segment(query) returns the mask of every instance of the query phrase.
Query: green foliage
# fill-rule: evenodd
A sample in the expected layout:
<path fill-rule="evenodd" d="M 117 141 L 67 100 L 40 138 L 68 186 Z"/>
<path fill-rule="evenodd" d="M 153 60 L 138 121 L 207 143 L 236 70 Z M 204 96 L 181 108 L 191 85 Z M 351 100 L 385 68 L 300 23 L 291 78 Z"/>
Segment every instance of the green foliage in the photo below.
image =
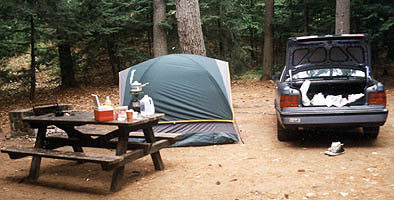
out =
<path fill-rule="evenodd" d="M 20 77 L 27 77 L 28 71 L 20 70 L 15 73 L 10 69 L 4 67 L 8 58 L 29 53 L 30 41 L 30 16 L 34 17 L 36 36 L 37 69 L 54 75 L 56 81 L 60 81 L 59 57 L 57 47 L 65 43 L 71 45 L 77 80 L 90 83 L 91 77 L 106 78 L 111 79 L 112 70 L 118 71 L 152 57 L 151 53 L 153 0 L 12 0 L 14 1 L 0 1 L 0 84 L 10 83 Z M 234 77 L 242 77 L 242 73 L 252 74 L 261 73 L 260 67 L 262 63 L 264 35 L 264 13 L 265 5 L 264 0 L 200 0 L 201 19 L 208 56 L 229 61 L 231 70 Z M 305 6 L 304 0 L 275 0 L 273 25 L 275 42 L 275 63 L 273 71 L 278 74 L 283 66 L 287 38 L 293 36 L 334 34 L 335 24 L 335 1 L 315 0 L 309 0 Z M 381 63 L 394 62 L 394 23 L 394 2 L 388 1 L 353 0 L 351 6 L 351 33 L 369 33 L 373 49 L 373 61 Z M 167 0 L 167 19 L 159 24 L 167 29 L 169 53 L 180 53 L 176 25 L 176 0 Z M 305 11 L 308 11 L 308 29 L 305 33 Z"/>
<path fill-rule="evenodd" d="M 81 41 L 79 46 L 84 48 L 76 54 L 81 68 L 88 68 L 82 71 L 85 73 L 98 67 L 104 63 L 97 62 L 97 58 L 104 58 L 109 56 L 109 52 L 108 48 L 111 48 L 111 54 L 120 60 L 121 68 L 125 68 L 136 62 L 133 61 L 138 60 L 139 62 L 142 52 L 136 53 L 137 49 L 133 45 L 135 38 L 144 37 L 146 30 L 151 28 L 152 25 L 151 20 L 146 20 L 146 14 L 151 12 L 151 1 L 129 1 L 124 0 L 116 1 L 103 0 L 101 1 L 83 1 L 80 18 L 85 20 L 84 31 L 85 35 Z"/>
<path fill-rule="evenodd" d="M 394 48 L 392 44 L 394 43 L 394 2 L 389 2 L 381 3 L 380 1 L 354 0 L 351 5 L 354 12 L 351 19 L 353 21 L 352 28 L 358 32 L 363 33 L 368 33 L 371 39 L 373 58 L 374 63 L 382 63 L 386 60 L 391 60 L 389 61 L 394 62 Z"/>
<path fill-rule="evenodd" d="M 17 18 L 22 18 L 26 19 L 27 15 L 26 11 L 28 11 L 24 9 L 25 5 L 26 4 L 22 4 L 20 9 L 15 8 L 13 2 L 9 1 L 4 1 L 0 3 L 0 13 L 2 13 L 0 20 L 0 59 L 7 57 L 11 57 L 17 55 L 19 55 L 25 52 L 29 44 L 28 34 L 26 33 L 30 30 L 26 20 L 22 21 Z"/>
<path fill-rule="evenodd" d="M 24 85 L 28 85 L 30 80 L 28 74 L 28 70 L 27 70 L 23 68 L 19 68 L 14 66 L 10 67 L 5 67 L 3 66 L 1 71 L 0 69 L 0 89 L 6 89 L 10 91 L 24 90 L 28 89 L 24 87 Z"/>
<path fill-rule="evenodd" d="M 250 46 L 242 41 L 243 35 L 248 33 L 249 29 L 254 29 L 255 24 L 251 23 L 251 17 L 250 12 L 244 15 L 239 13 L 246 13 L 248 4 L 243 1 L 239 1 L 225 0 L 221 1 L 213 0 L 207 0 L 203 1 L 200 1 L 200 6 L 201 18 L 207 50 L 207 54 L 209 57 L 213 57 L 229 61 L 232 74 L 235 77 L 247 70 L 250 64 L 251 58 L 248 51 Z"/>
<path fill-rule="evenodd" d="M 241 75 L 236 78 L 238 78 L 242 80 L 259 80 L 261 76 L 262 72 L 262 69 L 260 68 L 254 68 L 256 69 L 251 69 L 245 72 Z"/>

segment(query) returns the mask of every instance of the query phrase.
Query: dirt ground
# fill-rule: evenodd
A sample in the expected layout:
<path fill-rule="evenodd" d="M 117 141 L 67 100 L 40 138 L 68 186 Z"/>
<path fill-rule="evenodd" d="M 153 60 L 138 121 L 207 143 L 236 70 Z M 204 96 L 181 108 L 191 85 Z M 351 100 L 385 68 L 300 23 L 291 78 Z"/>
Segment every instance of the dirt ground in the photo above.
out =
<path fill-rule="evenodd" d="M 273 94 L 274 86 L 272 82 L 247 81 L 237 81 L 232 84 L 233 100 L 236 119 L 244 144 L 238 144 L 163 149 L 161 153 L 166 169 L 162 171 L 155 171 L 150 157 L 145 157 L 126 166 L 127 183 L 120 192 L 108 193 L 111 179 L 111 172 L 102 171 L 99 164 L 77 164 L 71 161 L 44 159 L 41 166 L 41 175 L 37 183 L 33 184 L 23 181 L 29 172 L 31 157 L 11 161 L 7 154 L 0 154 L 0 199 L 128 199 L 227 199 L 231 200 L 258 199 L 394 199 L 394 138 L 393 129 L 394 123 L 392 106 L 394 102 L 394 91 L 391 86 L 387 89 L 389 114 L 386 124 L 382 127 L 378 139 L 374 140 L 362 138 L 360 129 L 337 131 L 330 131 L 322 133 L 310 132 L 302 133 L 302 139 L 291 142 L 279 142 L 276 137 L 276 121 L 273 106 Z M 91 87 L 75 91 L 59 91 L 52 96 L 42 95 L 38 98 L 49 99 L 57 97 L 60 103 L 73 103 L 75 109 L 90 109 L 85 105 L 90 105 L 90 94 L 95 92 Z M 23 101 L 17 101 L 10 105 L 0 104 L 3 133 L 0 133 L 0 147 L 15 145 L 28 146 L 33 145 L 33 139 L 24 137 L 8 139 L 4 137 L 9 130 L 6 111 L 17 108 L 26 108 L 27 104 Z M 323 154 L 334 140 L 344 143 L 345 153 L 338 156 L 330 157 Z M 111 94 L 113 99 L 117 98 L 117 88 L 108 88 L 100 95 Z M 68 96 L 62 96 L 66 92 Z"/>

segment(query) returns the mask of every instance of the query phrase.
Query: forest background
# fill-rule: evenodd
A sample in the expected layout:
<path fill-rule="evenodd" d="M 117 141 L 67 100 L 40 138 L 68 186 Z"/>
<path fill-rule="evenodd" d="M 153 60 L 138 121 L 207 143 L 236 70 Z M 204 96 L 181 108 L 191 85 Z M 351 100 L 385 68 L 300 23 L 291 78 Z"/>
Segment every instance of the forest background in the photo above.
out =
<path fill-rule="evenodd" d="M 154 48 L 153 39 L 153 17 L 154 9 L 153 0 L 7 0 L 0 2 L 0 96 L 11 96 L 17 93 L 32 97 L 31 87 L 32 70 L 47 75 L 45 87 L 79 87 L 80 85 L 117 84 L 119 71 L 153 57 Z M 207 56 L 228 61 L 233 79 L 257 77 L 261 76 L 263 63 L 265 0 L 200 0 L 199 4 L 202 28 Z M 317 0 L 274 0 L 274 14 L 272 22 L 273 32 L 274 65 L 272 70 L 273 74 L 279 74 L 284 66 L 287 37 L 309 35 L 326 35 L 335 33 L 335 1 Z M 392 76 L 394 65 L 394 2 L 390 0 L 351 0 L 350 33 L 365 33 L 369 35 L 372 47 L 372 59 L 375 76 Z M 175 0 L 166 0 L 165 18 L 159 25 L 166 32 L 167 38 L 168 53 L 182 53 L 178 41 Z M 67 65 L 71 71 L 62 71 L 61 65 Z M 67 74 L 67 84 L 61 74 Z"/>

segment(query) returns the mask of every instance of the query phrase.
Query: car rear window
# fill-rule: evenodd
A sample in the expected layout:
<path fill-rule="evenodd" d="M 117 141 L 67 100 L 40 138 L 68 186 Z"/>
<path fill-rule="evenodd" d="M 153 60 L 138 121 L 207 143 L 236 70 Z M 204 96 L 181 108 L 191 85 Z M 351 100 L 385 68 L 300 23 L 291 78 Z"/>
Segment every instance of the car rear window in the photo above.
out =
<path fill-rule="evenodd" d="M 293 74 L 293 79 L 308 79 L 319 78 L 330 77 L 334 78 L 336 77 L 341 78 L 339 77 L 344 77 L 348 78 L 349 77 L 360 78 L 365 77 L 365 72 L 360 70 L 345 68 L 325 68 L 321 69 L 313 69 L 309 70 L 301 71 L 297 73 Z"/>
<path fill-rule="evenodd" d="M 291 65 L 295 66 L 310 63 L 318 64 L 319 63 L 324 63 L 327 61 L 338 63 L 345 62 L 353 62 L 359 64 L 364 64 L 365 60 L 364 58 L 365 54 L 364 49 L 360 46 L 338 47 L 335 46 L 330 48 L 321 47 L 301 48 L 294 50 L 291 61 Z"/>

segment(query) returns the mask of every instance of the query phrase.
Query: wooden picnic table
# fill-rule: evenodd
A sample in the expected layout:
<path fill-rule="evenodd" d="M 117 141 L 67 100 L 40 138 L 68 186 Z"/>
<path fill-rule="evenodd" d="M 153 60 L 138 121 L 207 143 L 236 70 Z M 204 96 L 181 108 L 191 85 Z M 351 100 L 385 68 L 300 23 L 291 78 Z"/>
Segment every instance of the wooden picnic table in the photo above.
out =
<path fill-rule="evenodd" d="M 8 153 L 11 159 L 16 159 L 28 156 L 33 156 L 28 181 L 36 181 L 39 176 L 40 166 L 42 157 L 70 160 L 75 160 L 79 162 L 92 162 L 101 164 L 103 170 L 113 170 L 111 186 L 110 191 L 118 191 L 124 183 L 124 172 L 125 164 L 150 154 L 156 170 L 164 170 L 164 165 L 159 150 L 169 146 L 174 143 L 179 138 L 180 134 L 154 134 L 152 129 L 165 114 L 155 114 L 152 116 L 139 119 L 135 119 L 131 122 L 123 121 L 115 121 L 99 122 L 95 120 L 92 112 L 73 111 L 63 116 L 55 116 L 53 113 L 39 116 L 31 116 L 23 118 L 23 121 L 28 122 L 32 128 L 37 128 L 38 130 L 34 147 L 12 147 L 2 148 L 0 152 Z M 94 133 L 84 133 L 76 127 L 88 124 L 93 124 L 113 126 L 117 126 L 117 129 L 104 134 Z M 110 149 L 116 149 L 115 155 L 96 154 L 92 153 L 84 152 L 83 147 L 103 148 Z M 47 127 L 53 125 L 65 131 L 68 137 L 51 136 L 47 136 Z M 146 142 L 129 142 L 128 138 L 145 138 Z M 60 151 L 55 149 L 66 146 L 71 146 L 74 151 Z M 134 132 L 142 128 L 143 132 Z"/>

